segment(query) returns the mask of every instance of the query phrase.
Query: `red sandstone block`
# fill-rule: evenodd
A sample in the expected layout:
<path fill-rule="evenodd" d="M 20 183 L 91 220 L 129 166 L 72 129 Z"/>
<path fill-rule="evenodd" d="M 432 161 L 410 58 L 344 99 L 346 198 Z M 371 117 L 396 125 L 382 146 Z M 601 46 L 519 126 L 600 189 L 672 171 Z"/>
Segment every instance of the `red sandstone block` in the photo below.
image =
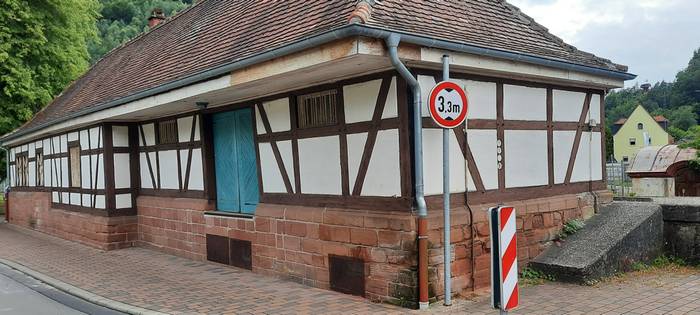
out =
<path fill-rule="evenodd" d="M 307 222 L 322 223 L 323 221 L 323 215 L 325 210 L 323 208 L 307 207 L 295 206 L 291 206 L 286 209 L 285 214 L 285 219 L 287 220 Z"/>
<path fill-rule="evenodd" d="M 377 232 L 378 231 L 367 229 L 352 228 L 350 231 L 350 235 L 351 243 L 370 246 L 377 246 L 378 241 Z"/>
<path fill-rule="evenodd" d="M 392 217 L 388 216 L 368 216 L 364 218 L 364 226 L 368 228 L 372 228 L 381 229 L 385 230 L 390 228 L 391 224 Z"/>
<path fill-rule="evenodd" d="M 279 218 L 284 218 L 285 206 L 280 205 L 268 204 L 260 203 L 256 209 L 256 216 L 264 217 Z"/>
<path fill-rule="evenodd" d="M 267 246 L 276 246 L 276 238 L 274 234 L 262 233 L 256 233 L 256 243 L 259 244 Z"/>
<path fill-rule="evenodd" d="M 327 268 L 328 268 L 328 266 L 326 256 L 320 255 L 313 255 L 312 258 L 312 265 L 316 267 Z"/>
<path fill-rule="evenodd" d="M 270 232 L 270 223 L 271 219 L 262 217 L 256 217 L 254 223 L 255 221 L 255 227 L 256 231 L 263 232 Z"/>
<path fill-rule="evenodd" d="M 319 224 L 314 223 L 310 223 L 306 225 L 307 233 L 306 237 L 308 238 L 315 239 L 319 239 Z"/>
<path fill-rule="evenodd" d="M 371 262 L 382 263 L 386 263 L 387 261 L 387 254 L 386 250 L 378 248 L 372 248 L 370 252 L 369 259 L 368 261 Z"/>
<path fill-rule="evenodd" d="M 199 212 L 192 211 L 190 214 L 190 219 L 191 223 L 204 224 L 205 222 L 204 216 L 203 213 Z"/>
<path fill-rule="evenodd" d="M 330 242 L 326 242 L 323 246 L 323 250 L 327 255 L 331 255 L 348 256 L 349 252 L 349 250 L 347 246 L 341 243 Z"/>
<path fill-rule="evenodd" d="M 461 242 L 465 240 L 466 239 L 472 237 L 468 234 L 468 230 L 467 232 L 467 236 L 465 238 L 465 231 L 460 227 L 453 227 L 450 232 L 450 241 L 452 244 Z"/>
<path fill-rule="evenodd" d="M 322 253 L 323 247 L 323 241 L 312 239 L 302 239 L 301 242 L 301 250 L 308 253 L 314 253 L 318 254 Z"/>
<path fill-rule="evenodd" d="M 402 235 L 400 234 L 403 232 L 393 231 L 389 231 L 379 230 L 378 233 L 378 246 L 382 247 L 391 248 L 400 248 L 401 246 Z"/>
<path fill-rule="evenodd" d="M 228 237 L 228 229 L 226 228 L 215 226 L 206 226 L 205 229 L 205 234 L 210 234 Z"/>
<path fill-rule="evenodd" d="M 254 268 L 271 269 L 273 264 L 273 259 L 266 257 L 255 255 L 251 258 L 253 259 L 252 265 L 253 263 Z"/>
<path fill-rule="evenodd" d="M 388 296 L 388 282 L 383 279 L 371 279 L 371 278 L 366 280 L 365 284 L 365 288 L 366 292 L 367 292 L 381 296 Z"/>
<path fill-rule="evenodd" d="M 253 232 L 241 230 L 229 230 L 228 235 L 229 239 L 230 238 L 241 240 L 249 241 L 253 242 L 255 239 L 255 233 Z"/>
<path fill-rule="evenodd" d="M 489 236 L 490 234 L 489 226 L 488 222 L 481 222 L 476 224 L 476 229 L 479 237 L 480 236 Z"/>
<path fill-rule="evenodd" d="M 292 235 L 296 236 L 305 237 L 307 234 L 307 225 L 306 223 L 291 221 L 286 221 L 284 224 L 284 234 Z"/>
<path fill-rule="evenodd" d="M 301 238 L 293 236 L 284 236 L 283 243 L 284 244 L 283 248 L 290 250 L 293 250 L 297 251 L 301 250 Z"/>
<path fill-rule="evenodd" d="M 327 210 L 324 214 L 323 223 L 328 224 L 346 226 L 362 227 L 364 223 L 363 217 L 362 213 L 337 210 Z"/>
<path fill-rule="evenodd" d="M 328 241 L 345 242 L 350 242 L 350 231 L 348 227 L 343 227 L 324 225 L 319 225 L 319 239 Z"/>
<path fill-rule="evenodd" d="M 467 259 L 457 259 L 451 263 L 451 272 L 452 276 L 459 276 L 469 274 L 471 273 L 471 260 Z"/>

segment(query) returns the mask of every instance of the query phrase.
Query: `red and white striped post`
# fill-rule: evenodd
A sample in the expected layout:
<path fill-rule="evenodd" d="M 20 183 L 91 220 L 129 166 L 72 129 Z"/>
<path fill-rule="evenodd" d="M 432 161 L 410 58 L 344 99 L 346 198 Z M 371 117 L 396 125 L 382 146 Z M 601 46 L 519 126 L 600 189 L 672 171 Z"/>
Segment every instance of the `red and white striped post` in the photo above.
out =
<path fill-rule="evenodd" d="M 513 207 L 498 206 L 489 209 L 489 217 L 491 236 L 492 290 L 492 304 L 494 308 L 501 310 L 501 313 L 505 313 L 517 307 L 519 303 L 518 278 L 516 232 L 516 213 Z"/>

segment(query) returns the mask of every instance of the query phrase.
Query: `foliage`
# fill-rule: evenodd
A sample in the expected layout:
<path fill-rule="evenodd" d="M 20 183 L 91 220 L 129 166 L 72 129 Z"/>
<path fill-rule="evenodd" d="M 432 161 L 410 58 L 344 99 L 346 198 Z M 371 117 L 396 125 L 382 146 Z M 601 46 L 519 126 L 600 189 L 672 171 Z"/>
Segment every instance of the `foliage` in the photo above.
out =
<path fill-rule="evenodd" d="M 546 281 L 554 281 L 556 280 L 553 276 L 531 268 L 526 266 L 521 272 L 520 278 L 521 282 L 527 285 L 538 285 L 543 283 Z"/>
<path fill-rule="evenodd" d="M 561 233 L 559 234 L 559 238 L 562 239 L 574 234 L 580 230 L 586 225 L 583 221 L 584 220 L 577 219 L 573 219 L 568 221 L 563 225 Z"/>
<path fill-rule="evenodd" d="M 43 1 L 3 0 L 0 4 L 0 134 L 4 134 L 20 126 L 47 104 L 73 80 L 85 71 L 88 66 L 89 55 L 86 42 L 93 40 L 96 35 L 95 19 L 98 15 L 98 3 L 94 0 L 47 0 Z M 3 151 L 0 173 L 4 178 L 5 168 L 4 153 Z"/>
<path fill-rule="evenodd" d="M 94 63 L 107 53 L 113 49 L 142 33 L 148 29 L 148 19 L 153 9 L 157 8 L 162 10 L 166 16 L 171 16 L 185 8 L 193 2 L 191 0 L 100 0 L 101 8 L 100 12 L 101 16 L 97 23 L 97 27 L 99 36 L 89 42 L 88 46 L 90 53 L 91 62 Z"/>

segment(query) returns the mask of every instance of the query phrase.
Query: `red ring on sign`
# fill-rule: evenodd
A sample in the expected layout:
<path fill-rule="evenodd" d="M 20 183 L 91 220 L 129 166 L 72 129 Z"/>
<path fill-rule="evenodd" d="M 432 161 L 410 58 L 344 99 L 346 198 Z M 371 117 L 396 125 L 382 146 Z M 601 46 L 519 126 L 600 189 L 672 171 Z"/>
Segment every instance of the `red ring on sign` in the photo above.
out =
<path fill-rule="evenodd" d="M 428 104 L 429 108 L 430 114 L 433 119 L 440 127 L 447 128 L 454 128 L 458 126 L 463 123 L 467 115 L 468 111 L 468 102 L 466 94 L 462 88 L 454 82 L 448 81 L 444 81 L 437 84 L 431 91 Z M 457 91 L 461 98 L 464 105 L 464 109 L 460 115 L 454 120 L 448 120 L 441 118 L 437 112 L 435 101 L 438 95 L 441 91 L 446 89 L 451 89 Z"/>

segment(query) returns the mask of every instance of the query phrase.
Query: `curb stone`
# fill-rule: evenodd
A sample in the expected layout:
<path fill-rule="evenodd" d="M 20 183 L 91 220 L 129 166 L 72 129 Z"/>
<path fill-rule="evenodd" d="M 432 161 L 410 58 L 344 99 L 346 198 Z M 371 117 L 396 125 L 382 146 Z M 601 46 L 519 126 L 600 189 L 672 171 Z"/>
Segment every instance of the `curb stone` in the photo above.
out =
<path fill-rule="evenodd" d="M 167 313 L 163 313 L 127 304 L 109 299 L 92 293 L 48 276 L 17 263 L 4 259 L 0 258 L 0 263 L 43 282 L 59 290 L 83 299 L 94 304 L 115 310 L 121 312 L 134 315 L 167 315 Z"/>

